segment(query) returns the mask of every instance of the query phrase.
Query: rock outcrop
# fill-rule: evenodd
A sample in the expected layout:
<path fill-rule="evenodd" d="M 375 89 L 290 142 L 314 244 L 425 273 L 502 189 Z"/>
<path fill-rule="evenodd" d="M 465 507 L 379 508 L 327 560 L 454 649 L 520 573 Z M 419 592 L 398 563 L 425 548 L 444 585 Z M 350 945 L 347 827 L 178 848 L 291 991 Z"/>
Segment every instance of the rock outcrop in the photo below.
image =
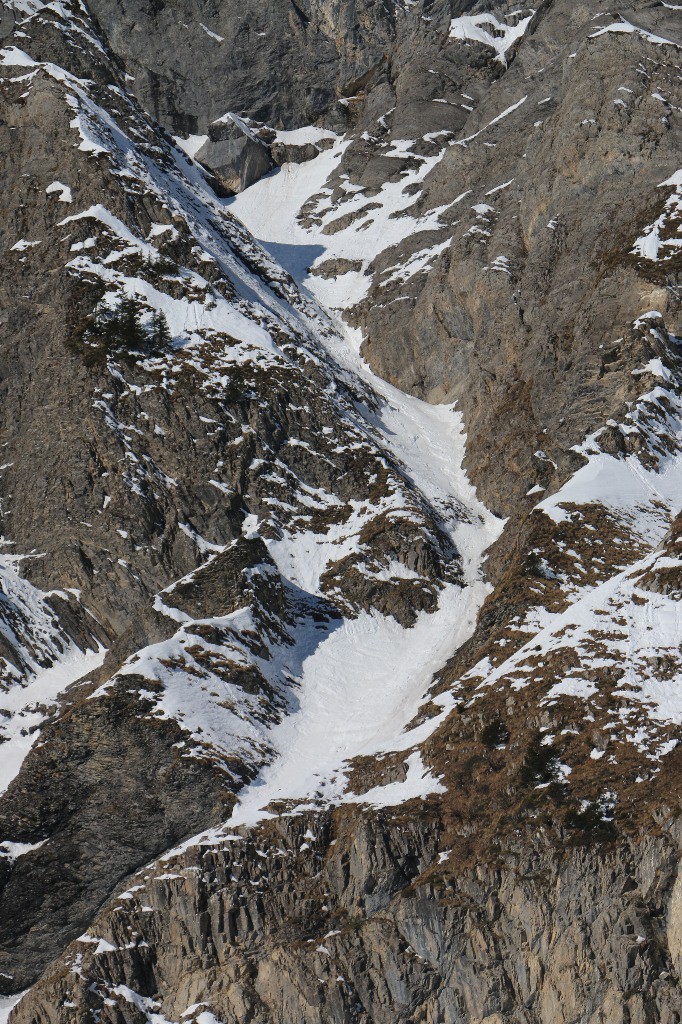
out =
<path fill-rule="evenodd" d="M 162 869 L 142 871 L 67 952 L 62 966 L 50 971 L 13 1014 L 13 1024 L 67 1024 L 73 1013 L 96 1015 L 102 1022 L 187 1021 L 310 1021 L 316 1023 L 349 1021 L 548 1022 L 676 1021 L 679 1010 L 679 978 L 675 967 L 677 839 L 666 831 L 634 847 L 625 844 L 554 848 L 520 833 L 495 863 L 474 864 L 443 848 L 437 815 L 402 813 L 283 818 L 246 836 L 229 835 L 165 860 Z"/>

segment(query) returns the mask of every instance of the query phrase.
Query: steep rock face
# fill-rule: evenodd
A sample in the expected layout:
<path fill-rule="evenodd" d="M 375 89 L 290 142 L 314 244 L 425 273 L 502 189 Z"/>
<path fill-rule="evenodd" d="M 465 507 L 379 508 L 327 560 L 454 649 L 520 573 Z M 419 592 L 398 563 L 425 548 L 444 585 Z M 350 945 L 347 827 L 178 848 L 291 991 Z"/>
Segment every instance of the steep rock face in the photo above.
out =
<path fill-rule="evenodd" d="M 180 756 L 184 732 L 174 723 L 149 721 L 149 706 L 129 692 L 120 692 L 103 704 L 72 702 L 59 719 L 41 731 L 41 745 L 28 758 L 20 774 L 4 796 L 0 817 L 1 834 L 20 844 L 18 858 L 4 858 L 1 868 L 0 923 L 1 966 L 5 988 L 25 987 L 63 947 L 65 939 L 85 929 L 94 911 L 109 895 L 114 882 L 185 835 L 191 834 L 211 820 L 218 822 L 228 814 L 234 799 L 223 774 Z"/>
<path fill-rule="evenodd" d="M 382 374 L 404 387 L 441 398 L 455 397 L 465 412 L 469 439 L 469 470 L 495 510 L 509 510 L 531 486 L 553 484 L 547 465 L 557 464 L 559 480 L 571 470 L 571 449 L 610 417 L 618 418 L 638 391 L 631 373 L 642 365 L 642 355 L 630 332 L 631 322 L 653 309 L 666 316 L 672 334 L 679 325 L 679 248 L 647 245 L 650 229 L 670 201 L 679 164 L 679 124 L 672 108 L 679 105 L 679 25 L 663 11 L 625 10 L 598 18 L 599 7 L 553 4 L 542 7 L 509 68 L 490 85 L 415 197 L 418 213 L 447 206 L 441 215 L 442 229 L 421 237 L 420 248 L 451 240 L 428 273 L 413 276 L 407 286 L 392 269 L 415 259 L 416 239 L 379 255 L 372 268 L 375 282 L 359 315 L 368 337 L 365 353 Z M 533 453 L 543 449 L 549 462 L 539 467 Z M 396 313 L 390 303 L 399 296 L 409 296 Z M 649 27 L 671 42 L 655 42 Z"/>
<path fill-rule="evenodd" d="M 345 3 L 320 0 L 278 3 L 273 0 L 250 9 L 235 3 L 215 4 L 200 11 L 192 3 L 176 6 L 121 3 L 95 3 L 92 9 L 114 49 L 135 76 L 134 91 L 145 107 L 163 123 L 184 134 L 203 134 L 211 122 L 230 111 L 264 120 L 281 129 L 310 123 L 335 110 L 331 120 L 343 120 L 343 110 L 336 107 L 338 98 L 354 95 L 381 65 L 394 33 L 395 20 L 403 6 L 390 0 L 362 0 Z"/>
<path fill-rule="evenodd" d="M 18 1004 L 13 1024 L 66 1024 L 74 1010 L 84 1020 L 89 1013 L 106 1022 L 185 1021 L 360 1021 L 530 1022 L 677 1021 L 679 1008 L 678 978 L 675 963 L 678 922 L 675 838 L 666 832 L 633 845 L 552 848 L 520 835 L 495 864 L 474 865 L 444 849 L 437 816 L 407 810 L 399 815 L 367 813 L 361 821 L 343 814 L 282 818 L 243 837 L 232 833 L 165 860 L 162 869 L 142 871 L 67 952 L 63 965 L 48 971 L 27 1002 Z"/>

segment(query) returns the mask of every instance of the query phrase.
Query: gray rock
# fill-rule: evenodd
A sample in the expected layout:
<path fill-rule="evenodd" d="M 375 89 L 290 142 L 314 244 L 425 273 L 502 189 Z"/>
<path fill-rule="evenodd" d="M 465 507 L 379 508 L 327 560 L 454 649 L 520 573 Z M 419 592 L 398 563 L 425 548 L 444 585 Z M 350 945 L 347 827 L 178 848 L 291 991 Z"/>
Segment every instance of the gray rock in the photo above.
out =
<path fill-rule="evenodd" d="M 439 823 L 365 814 L 351 818 L 338 815 L 288 817 L 228 842 L 196 847 L 165 864 L 163 874 L 148 870 L 135 878 L 135 892 L 102 911 L 83 940 L 69 948 L 68 959 L 78 956 L 79 972 L 66 973 L 56 965 L 11 1015 L 12 1024 L 64 1024 L 96 1014 L 104 1022 L 138 1024 L 140 1000 L 168 1019 L 179 1020 L 194 1003 L 229 1024 L 244 1020 L 332 1022 L 483 1022 L 501 1024 L 565 1024 L 575 1020 L 673 1023 L 679 1008 L 678 976 L 674 962 L 678 954 L 677 845 L 673 835 L 605 848 L 559 850 L 528 837 L 511 842 L 494 867 L 439 857 Z"/>
<path fill-rule="evenodd" d="M 196 158 L 200 163 L 205 163 L 216 176 L 228 193 L 236 194 L 249 186 L 269 172 L 274 165 L 270 149 L 243 121 L 234 119 L 227 114 L 226 118 L 210 126 L 208 141 L 196 152 Z"/>

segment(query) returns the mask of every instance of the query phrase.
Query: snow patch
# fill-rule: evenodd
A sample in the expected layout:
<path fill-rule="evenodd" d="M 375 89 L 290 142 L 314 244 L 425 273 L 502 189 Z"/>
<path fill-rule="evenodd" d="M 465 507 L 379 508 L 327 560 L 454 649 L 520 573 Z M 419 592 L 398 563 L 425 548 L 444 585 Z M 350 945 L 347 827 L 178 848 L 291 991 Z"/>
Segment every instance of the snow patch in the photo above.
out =
<path fill-rule="evenodd" d="M 58 199 L 59 202 L 70 203 L 73 201 L 72 191 L 70 187 L 58 181 L 54 181 L 45 189 L 48 196 L 59 192 Z"/>
<path fill-rule="evenodd" d="M 536 12 L 532 10 L 527 16 L 519 20 L 516 25 L 510 25 L 498 20 L 496 16 L 491 13 L 483 13 L 475 15 L 464 15 L 452 20 L 450 26 L 450 38 L 479 42 L 493 49 L 496 54 L 496 58 L 506 66 L 507 62 L 506 55 L 516 42 L 523 37 Z"/>

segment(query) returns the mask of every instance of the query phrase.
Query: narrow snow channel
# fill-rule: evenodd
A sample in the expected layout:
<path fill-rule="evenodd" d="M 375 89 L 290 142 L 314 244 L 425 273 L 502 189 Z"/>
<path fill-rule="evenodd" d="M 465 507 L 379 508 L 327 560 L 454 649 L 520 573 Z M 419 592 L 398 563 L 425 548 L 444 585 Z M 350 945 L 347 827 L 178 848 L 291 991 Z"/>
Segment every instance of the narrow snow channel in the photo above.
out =
<path fill-rule="evenodd" d="M 3 729 L 6 739 L 2 745 L 0 759 L 0 794 L 6 790 L 18 773 L 24 760 L 40 735 L 39 727 L 46 716 L 44 708 L 52 704 L 67 687 L 100 666 L 106 654 L 106 649 L 83 652 L 75 646 L 50 668 L 41 670 L 25 685 L 17 684 L 0 696 L 0 708 L 10 716 Z"/>
<path fill-rule="evenodd" d="M 344 275 L 335 282 L 309 276 L 304 257 L 319 253 L 329 242 L 330 237 L 301 227 L 296 216 L 309 197 L 319 191 L 344 150 L 344 141 L 308 164 L 289 166 L 251 187 L 229 205 L 231 210 L 335 321 L 338 334 L 326 345 L 335 362 L 370 386 L 380 399 L 378 412 L 364 413 L 381 443 L 399 459 L 410 478 L 438 510 L 464 562 L 466 586 L 446 585 L 435 614 L 422 613 L 413 628 L 405 629 L 391 618 L 365 612 L 330 635 L 304 663 L 297 710 L 275 727 L 269 737 L 279 755 L 242 794 L 229 825 L 250 824 L 266 816 L 264 809 L 271 801 L 347 800 L 344 763 L 355 756 L 410 749 L 425 738 L 449 710 L 444 703 L 442 714 L 411 732 L 404 732 L 421 705 L 435 674 L 473 631 L 477 615 L 488 590 L 480 572 L 484 552 L 500 534 L 503 524 L 480 503 L 462 468 L 466 441 L 460 415 L 452 406 L 433 406 L 407 395 L 375 376 L 360 356 L 361 335 L 336 318 L 333 311 L 345 308 L 359 290 L 356 274 Z M 418 752 L 409 757 L 406 782 L 386 787 L 385 799 L 374 791 L 366 801 L 392 804 L 440 790 L 440 783 L 424 769 Z"/>
<path fill-rule="evenodd" d="M 12 1010 L 24 996 L 28 990 L 25 991 L 11 996 L 0 996 L 0 1024 L 7 1024 L 9 1019 L 9 1015 Z"/>

